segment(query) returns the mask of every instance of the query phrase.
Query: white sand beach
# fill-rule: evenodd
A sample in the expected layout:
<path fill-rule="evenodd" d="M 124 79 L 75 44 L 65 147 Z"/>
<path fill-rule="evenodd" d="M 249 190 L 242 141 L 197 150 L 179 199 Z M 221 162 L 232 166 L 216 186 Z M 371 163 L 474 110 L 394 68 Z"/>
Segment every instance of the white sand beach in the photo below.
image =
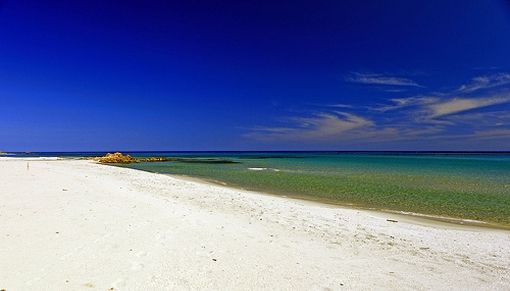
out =
<path fill-rule="evenodd" d="M 235 189 L 153 173 L 102 165 L 87 160 L 72 160 L 0 158 L 0 290 L 162 290 L 185 289 L 198 290 L 506 290 L 510 290 L 510 231 L 486 228 L 415 222 L 408 220 L 388 221 L 388 214 L 336 207 Z"/>

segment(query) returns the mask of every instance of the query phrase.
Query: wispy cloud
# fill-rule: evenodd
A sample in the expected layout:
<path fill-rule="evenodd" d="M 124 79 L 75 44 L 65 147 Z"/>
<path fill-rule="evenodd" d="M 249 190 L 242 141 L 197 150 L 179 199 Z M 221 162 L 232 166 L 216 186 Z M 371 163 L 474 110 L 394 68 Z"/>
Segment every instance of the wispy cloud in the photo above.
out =
<path fill-rule="evenodd" d="M 447 115 L 459 113 L 467 111 L 481 108 L 493 105 L 506 103 L 510 102 L 510 95 L 505 96 L 499 96 L 480 98 L 455 98 L 451 99 L 430 104 L 426 107 L 430 112 L 430 117 L 433 118 L 439 117 Z"/>
<path fill-rule="evenodd" d="M 373 122 L 369 119 L 352 114 L 343 112 L 332 112 L 324 113 L 315 114 L 309 117 L 300 117 L 290 118 L 290 124 L 285 127 L 261 127 L 255 128 L 246 136 L 261 140 L 296 140 L 300 141 L 307 140 L 314 140 L 318 141 L 333 138 L 337 138 L 352 130 L 373 126 Z"/>
<path fill-rule="evenodd" d="M 404 92 L 407 90 L 405 89 L 400 88 L 397 88 L 393 89 L 385 89 L 382 91 L 386 92 L 391 93 L 397 93 Z"/>
<path fill-rule="evenodd" d="M 486 97 L 450 97 L 442 98 L 435 96 L 417 96 L 405 98 L 396 98 L 390 99 L 390 104 L 381 105 L 371 108 L 374 110 L 384 112 L 392 110 L 396 110 L 406 108 L 415 108 L 420 112 L 425 114 L 430 118 L 434 118 L 463 112 L 499 104 L 510 103 L 510 94 L 504 94 L 502 95 L 498 95 Z"/>
<path fill-rule="evenodd" d="M 495 74 L 484 76 L 478 76 L 472 79 L 469 83 L 461 85 L 457 90 L 458 92 L 465 93 L 471 93 L 479 90 L 497 87 L 505 85 L 510 84 L 510 74 L 504 73 Z"/>
<path fill-rule="evenodd" d="M 510 129 L 493 129 L 495 130 L 480 131 L 476 131 L 472 136 L 473 138 L 484 139 L 495 139 L 506 138 L 510 138 Z"/>
<path fill-rule="evenodd" d="M 356 72 L 351 75 L 345 78 L 346 81 L 356 83 L 372 85 L 380 85 L 395 86 L 418 87 L 423 87 L 415 81 L 407 78 L 398 77 L 394 76 L 380 74 L 370 73 L 360 73 Z"/>
<path fill-rule="evenodd" d="M 354 108 L 354 106 L 353 105 L 343 104 L 329 104 L 331 105 L 327 105 L 327 107 L 342 108 Z"/>
<path fill-rule="evenodd" d="M 407 97 L 392 98 L 377 105 L 358 105 L 354 106 L 341 103 L 322 106 L 323 110 L 319 113 L 305 115 L 284 119 L 283 126 L 261 127 L 253 128 L 244 136 L 262 141 L 290 141 L 316 143 L 327 142 L 338 145 L 352 144 L 356 141 L 372 142 L 376 143 L 401 141 L 410 143 L 420 141 L 425 143 L 430 142 L 455 140 L 462 145 L 462 140 L 496 140 L 500 143 L 510 142 L 510 86 L 506 85 L 506 79 L 510 74 L 499 74 L 490 76 L 486 82 L 483 76 L 474 78 L 469 83 L 448 91 L 435 91 L 425 94 Z M 490 89 L 499 86 L 497 92 Z"/>
<path fill-rule="evenodd" d="M 422 106 L 429 104 L 432 104 L 439 101 L 439 98 L 434 96 L 412 96 L 414 97 L 402 98 L 393 98 L 389 100 L 391 103 L 387 104 L 371 107 L 372 110 L 383 112 L 405 108 L 407 107 Z"/>
<path fill-rule="evenodd" d="M 447 116 L 449 120 L 456 124 L 462 125 L 466 125 L 470 127 L 480 128 L 489 127 L 495 127 L 510 126 L 510 111 L 506 110 L 492 110 L 490 111 L 475 112 L 471 112 L 468 114 L 460 114 Z"/>

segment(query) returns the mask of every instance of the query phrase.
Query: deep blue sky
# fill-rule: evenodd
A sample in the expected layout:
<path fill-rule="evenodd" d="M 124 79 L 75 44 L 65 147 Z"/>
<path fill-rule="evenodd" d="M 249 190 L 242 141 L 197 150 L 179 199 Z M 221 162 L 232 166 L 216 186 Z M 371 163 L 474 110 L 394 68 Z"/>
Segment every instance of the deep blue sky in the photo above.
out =
<path fill-rule="evenodd" d="M 510 150 L 510 3 L 505 1 L 142 1 L 47 1 L 0 0 L 0 151 L 184 150 L 403 150 Z"/>

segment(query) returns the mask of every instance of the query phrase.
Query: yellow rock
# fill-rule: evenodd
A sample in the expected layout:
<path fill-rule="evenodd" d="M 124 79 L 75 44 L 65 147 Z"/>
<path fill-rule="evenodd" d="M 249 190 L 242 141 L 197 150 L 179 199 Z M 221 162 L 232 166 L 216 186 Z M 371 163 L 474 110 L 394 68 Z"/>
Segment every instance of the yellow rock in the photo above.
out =
<path fill-rule="evenodd" d="M 105 156 L 101 157 L 94 158 L 94 160 L 99 162 L 102 163 L 131 163 L 136 162 L 136 159 L 128 155 L 124 155 L 119 152 L 115 152 L 117 153 L 107 153 Z"/>

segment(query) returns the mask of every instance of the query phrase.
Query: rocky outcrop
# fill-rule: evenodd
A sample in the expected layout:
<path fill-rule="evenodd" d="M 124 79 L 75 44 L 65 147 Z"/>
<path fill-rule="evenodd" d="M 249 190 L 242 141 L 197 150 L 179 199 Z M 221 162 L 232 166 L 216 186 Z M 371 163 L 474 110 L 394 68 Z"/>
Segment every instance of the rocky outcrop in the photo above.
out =
<path fill-rule="evenodd" d="M 137 162 L 136 159 L 128 155 L 124 155 L 119 152 L 115 152 L 117 153 L 107 153 L 105 156 L 101 157 L 94 158 L 94 160 L 98 161 L 98 162 L 107 164 L 114 163 L 120 163 L 124 164 Z"/>
<path fill-rule="evenodd" d="M 108 164 L 123 164 L 145 162 L 168 162 L 191 163 L 216 164 L 227 164 L 240 163 L 232 160 L 217 158 L 198 158 L 176 157 L 156 157 L 138 158 L 134 158 L 128 155 L 124 155 L 121 153 L 117 152 L 115 153 L 109 153 L 102 157 L 84 158 L 84 159 L 97 161 L 101 163 Z"/>

